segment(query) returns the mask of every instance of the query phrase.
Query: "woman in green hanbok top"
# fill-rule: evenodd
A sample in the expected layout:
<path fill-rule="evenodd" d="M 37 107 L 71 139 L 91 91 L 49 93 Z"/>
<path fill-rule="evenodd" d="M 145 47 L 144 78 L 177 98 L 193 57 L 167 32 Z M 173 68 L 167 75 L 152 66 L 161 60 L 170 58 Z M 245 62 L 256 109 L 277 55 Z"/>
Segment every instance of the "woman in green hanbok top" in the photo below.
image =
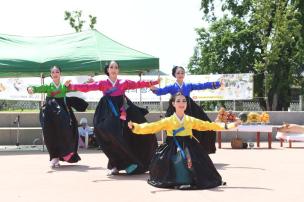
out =
<path fill-rule="evenodd" d="M 88 105 L 85 101 L 79 98 L 75 97 L 66 97 L 66 95 L 69 91 L 65 84 L 61 83 L 60 78 L 61 74 L 61 70 L 58 66 L 51 67 L 51 77 L 53 81 L 49 85 L 33 86 L 29 86 L 27 90 L 29 94 L 38 93 L 47 93 L 46 101 L 41 110 L 40 115 L 40 121 L 43 131 L 44 140 L 50 156 L 51 167 L 59 167 L 59 161 L 65 161 L 71 163 L 79 162 L 80 158 L 77 152 L 78 146 L 78 140 L 79 136 L 77 128 L 77 121 L 72 109 L 72 107 L 78 111 L 85 111 Z"/>

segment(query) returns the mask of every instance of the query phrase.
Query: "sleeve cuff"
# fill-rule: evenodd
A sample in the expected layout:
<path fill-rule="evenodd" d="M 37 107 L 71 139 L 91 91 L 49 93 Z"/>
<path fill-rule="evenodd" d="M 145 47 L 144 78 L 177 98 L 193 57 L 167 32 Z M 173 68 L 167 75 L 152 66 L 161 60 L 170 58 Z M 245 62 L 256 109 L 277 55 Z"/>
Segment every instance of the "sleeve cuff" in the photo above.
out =
<path fill-rule="evenodd" d="M 71 84 L 68 86 L 68 90 L 74 91 L 75 90 L 73 84 Z"/>
<path fill-rule="evenodd" d="M 150 81 L 150 84 L 151 86 L 159 84 L 159 81 L 157 80 L 155 81 Z"/>
<path fill-rule="evenodd" d="M 216 89 L 220 87 L 220 85 L 221 85 L 219 81 L 215 82 L 212 82 L 212 89 Z"/>
<path fill-rule="evenodd" d="M 138 124 L 133 122 L 133 126 L 131 130 L 132 132 L 136 134 L 138 129 Z"/>

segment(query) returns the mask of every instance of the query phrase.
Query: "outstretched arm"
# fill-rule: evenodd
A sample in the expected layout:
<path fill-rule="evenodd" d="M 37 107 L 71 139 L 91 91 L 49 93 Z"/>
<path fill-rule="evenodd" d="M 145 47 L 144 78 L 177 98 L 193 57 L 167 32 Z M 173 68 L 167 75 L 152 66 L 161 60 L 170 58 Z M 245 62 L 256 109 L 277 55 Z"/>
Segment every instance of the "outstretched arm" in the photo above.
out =
<path fill-rule="evenodd" d="M 221 82 L 217 81 L 216 82 L 212 82 L 200 83 L 191 84 L 191 89 L 194 90 L 199 90 L 212 89 L 216 89 L 221 87 Z"/>
<path fill-rule="evenodd" d="M 213 122 L 203 121 L 199 119 L 197 119 L 193 117 L 191 117 L 192 128 L 196 130 L 203 131 L 209 131 L 226 130 L 231 129 L 237 127 L 240 123 L 240 121 L 238 120 L 235 122 L 227 124 L 225 123 L 217 123 Z"/>
<path fill-rule="evenodd" d="M 156 88 L 158 87 L 151 88 L 152 92 L 155 94 L 159 96 L 161 95 L 165 95 L 171 92 L 172 86 L 173 85 L 168 85 L 170 86 L 166 86 L 163 88 Z"/>
<path fill-rule="evenodd" d="M 47 90 L 49 86 L 47 85 L 43 85 L 39 86 L 29 86 L 27 89 L 27 90 L 29 94 L 38 93 L 47 93 Z"/>
<path fill-rule="evenodd" d="M 130 121 L 128 124 L 128 126 L 132 131 L 133 133 L 138 134 L 152 134 L 158 132 L 162 130 L 169 130 L 170 126 L 170 125 L 167 118 L 162 119 L 162 120 L 150 123 L 146 123 L 138 124 Z"/>
<path fill-rule="evenodd" d="M 100 82 L 87 83 L 83 84 L 69 84 L 68 89 L 70 91 L 76 91 L 87 92 L 91 91 L 102 90 L 104 85 L 102 81 L 98 81 Z"/>
<path fill-rule="evenodd" d="M 151 81 L 137 81 L 137 82 L 129 80 L 126 80 L 124 83 L 124 90 L 128 90 L 142 88 L 150 88 L 150 87 L 158 84 L 159 82 L 159 80 Z"/>

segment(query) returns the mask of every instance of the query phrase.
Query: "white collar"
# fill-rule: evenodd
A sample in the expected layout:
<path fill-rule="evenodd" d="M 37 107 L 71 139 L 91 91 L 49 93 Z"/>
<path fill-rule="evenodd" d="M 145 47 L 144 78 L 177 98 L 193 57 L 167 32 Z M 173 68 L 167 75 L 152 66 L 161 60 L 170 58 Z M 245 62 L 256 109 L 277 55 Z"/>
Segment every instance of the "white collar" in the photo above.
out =
<path fill-rule="evenodd" d="M 60 86 L 61 84 L 61 83 L 60 81 L 58 85 L 57 86 L 55 82 L 53 82 L 53 83 L 57 90 Z"/>
<path fill-rule="evenodd" d="M 179 122 L 181 124 L 185 123 L 184 122 L 185 114 L 182 118 L 182 119 L 179 118 L 175 112 L 174 114 L 176 118 Z"/>
<path fill-rule="evenodd" d="M 184 84 L 184 82 L 180 85 L 176 80 L 176 84 L 179 86 L 180 90 Z"/>
<path fill-rule="evenodd" d="M 117 79 L 113 82 L 109 77 L 108 79 L 112 85 L 112 87 L 114 87 L 117 81 Z"/>

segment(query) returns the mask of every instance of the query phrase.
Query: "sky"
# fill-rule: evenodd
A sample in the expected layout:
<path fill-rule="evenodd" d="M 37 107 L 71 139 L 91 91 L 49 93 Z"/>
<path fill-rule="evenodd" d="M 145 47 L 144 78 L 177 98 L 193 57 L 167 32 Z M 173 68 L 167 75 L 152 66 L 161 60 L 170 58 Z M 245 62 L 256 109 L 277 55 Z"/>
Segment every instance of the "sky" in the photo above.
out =
<path fill-rule="evenodd" d="M 166 73 L 170 73 L 173 65 L 180 65 L 186 67 L 193 52 L 197 36 L 194 28 L 207 27 L 207 23 L 202 20 L 202 11 L 200 11 L 200 6 L 201 0 L 54 0 L 50 1 L 34 0 L 2 0 L 0 8 L 0 33 L 5 34 L 27 36 L 49 36 L 66 34 L 75 32 L 64 18 L 64 11 L 83 10 L 83 19 L 88 20 L 88 15 L 90 14 L 97 17 L 97 22 L 96 29 L 114 40 L 132 48 L 160 58 L 160 69 Z M 87 25 L 84 29 L 88 29 Z"/>

